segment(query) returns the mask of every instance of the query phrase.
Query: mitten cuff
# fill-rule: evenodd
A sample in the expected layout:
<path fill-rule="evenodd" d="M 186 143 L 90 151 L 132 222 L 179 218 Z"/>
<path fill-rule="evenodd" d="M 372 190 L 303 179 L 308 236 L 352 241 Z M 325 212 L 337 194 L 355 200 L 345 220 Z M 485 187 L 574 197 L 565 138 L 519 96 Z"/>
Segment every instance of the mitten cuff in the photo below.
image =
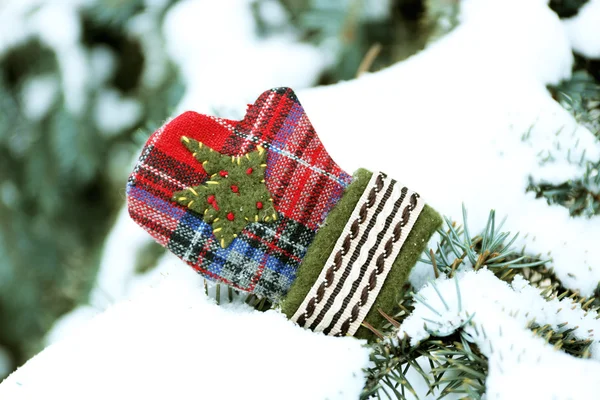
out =
<path fill-rule="evenodd" d="M 302 326 L 331 335 L 352 335 L 362 338 L 370 338 L 371 332 L 360 325 L 364 321 L 374 326 L 379 326 L 385 321 L 379 310 L 392 315 L 398 303 L 402 288 L 412 268 L 425 248 L 431 236 L 443 223 L 438 213 L 423 202 L 417 194 L 381 173 L 376 175 L 364 169 L 359 169 L 341 199 L 329 214 L 324 224 L 316 234 L 299 269 L 295 280 L 282 303 L 282 311 L 292 320 Z"/>

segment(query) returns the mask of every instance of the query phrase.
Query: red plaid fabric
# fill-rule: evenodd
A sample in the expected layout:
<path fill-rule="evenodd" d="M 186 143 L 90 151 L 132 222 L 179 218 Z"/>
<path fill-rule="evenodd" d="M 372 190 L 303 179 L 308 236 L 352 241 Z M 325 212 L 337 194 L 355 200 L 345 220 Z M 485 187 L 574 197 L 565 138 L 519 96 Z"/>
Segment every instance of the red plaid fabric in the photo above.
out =
<path fill-rule="evenodd" d="M 248 110 L 243 121 L 235 121 L 189 112 L 184 113 L 161 128 L 150 137 L 128 182 L 128 205 L 131 216 L 157 240 L 206 277 L 232 285 L 237 288 L 276 300 L 284 296 L 295 278 L 297 270 L 316 232 L 351 180 L 351 176 L 335 164 L 322 145 L 295 94 L 288 88 L 276 88 L 262 94 Z M 181 136 L 190 137 L 225 155 L 238 156 L 253 151 L 258 144 L 268 150 L 265 180 L 279 216 L 277 221 L 252 223 L 224 250 L 218 244 L 209 225 L 204 222 L 201 216 L 171 201 L 173 193 L 191 186 L 196 186 L 209 179 L 201 165 L 181 143 Z"/>

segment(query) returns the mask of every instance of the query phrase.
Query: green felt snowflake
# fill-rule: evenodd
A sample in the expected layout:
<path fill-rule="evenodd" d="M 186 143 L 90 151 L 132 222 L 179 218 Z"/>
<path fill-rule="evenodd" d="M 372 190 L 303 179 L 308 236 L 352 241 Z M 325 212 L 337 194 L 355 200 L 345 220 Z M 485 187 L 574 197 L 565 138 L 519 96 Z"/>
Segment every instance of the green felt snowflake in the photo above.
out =
<path fill-rule="evenodd" d="M 195 140 L 182 136 L 182 142 L 185 146 L 202 165 L 206 173 L 210 176 L 209 180 L 200 185 L 176 192 L 173 196 L 173 201 L 185 206 L 197 213 L 202 215 L 205 222 L 212 225 L 213 233 L 222 247 L 226 248 L 249 223 L 263 221 L 273 221 L 277 219 L 277 214 L 273 205 L 273 201 L 265 183 L 266 155 L 266 150 L 258 145 L 257 150 L 242 156 L 226 156 L 215 151 Z"/>

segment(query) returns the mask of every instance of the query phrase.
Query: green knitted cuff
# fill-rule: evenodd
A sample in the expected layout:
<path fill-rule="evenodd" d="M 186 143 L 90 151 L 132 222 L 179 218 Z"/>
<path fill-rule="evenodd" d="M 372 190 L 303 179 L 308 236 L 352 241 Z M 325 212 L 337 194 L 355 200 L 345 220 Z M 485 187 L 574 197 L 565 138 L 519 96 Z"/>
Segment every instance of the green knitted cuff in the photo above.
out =
<path fill-rule="evenodd" d="M 295 314 L 315 284 L 352 214 L 371 179 L 373 174 L 367 170 L 359 169 L 354 176 L 354 180 L 348 187 L 339 201 L 329 214 L 324 224 L 317 233 L 315 238 L 297 272 L 297 277 L 286 296 L 281 305 L 282 310 L 290 319 Z M 433 233 L 441 226 L 442 220 L 438 213 L 430 207 L 425 205 L 409 233 L 399 253 L 396 257 L 379 293 L 372 306 L 363 320 L 376 327 L 382 325 L 384 319 L 378 311 L 380 309 L 389 315 L 395 313 L 401 294 L 401 289 L 406 281 L 411 269 L 415 265 Z M 373 339 L 373 335 L 369 330 L 361 326 L 354 335 L 359 338 Z"/>

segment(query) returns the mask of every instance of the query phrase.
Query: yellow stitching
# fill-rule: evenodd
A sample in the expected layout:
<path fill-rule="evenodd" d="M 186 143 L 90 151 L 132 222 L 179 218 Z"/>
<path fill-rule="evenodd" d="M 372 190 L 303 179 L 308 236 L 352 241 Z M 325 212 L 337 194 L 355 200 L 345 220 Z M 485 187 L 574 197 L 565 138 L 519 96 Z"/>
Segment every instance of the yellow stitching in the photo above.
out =
<path fill-rule="evenodd" d="M 266 161 L 266 147 L 256 145 L 256 151 L 249 152 L 242 154 L 224 155 L 207 145 L 207 149 L 212 153 L 218 154 L 222 161 L 216 160 L 213 155 L 206 154 L 204 149 L 200 150 L 203 146 L 202 142 L 186 137 L 181 139 L 186 145 L 191 154 L 201 163 L 209 177 L 206 181 L 175 195 L 174 198 L 179 199 L 182 205 L 187 205 L 189 209 L 193 206 L 198 207 L 207 203 L 203 192 L 214 193 L 214 186 L 226 182 L 224 189 L 230 186 L 236 189 L 235 194 L 241 195 L 236 186 L 227 183 L 228 179 L 221 179 L 219 171 L 220 167 L 224 169 L 219 163 L 231 158 L 232 164 L 243 167 L 245 172 L 247 167 L 262 167 L 261 175 L 265 172 L 268 165 Z M 216 203 L 206 205 L 203 211 L 203 218 L 207 223 L 212 225 L 212 232 L 218 236 L 215 241 L 224 247 L 240 235 L 241 230 L 236 233 L 230 231 L 230 229 L 236 230 L 246 224 L 275 221 L 278 217 L 277 212 L 270 214 L 261 206 L 261 210 L 255 210 L 251 207 L 241 206 L 239 220 L 246 220 L 240 225 L 238 221 L 230 226 L 225 223 L 221 224 L 220 213 L 226 211 L 216 209 Z M 257 176 L 253 173 L 251 178 L 257 178 L 247 185 L 253 186 L 260 186 L 261 190 L 265 189 L 266 178 L 263 176 Z M 268 199 L 273 202 L 268 193 L 256 193 L 255 198 L 252 193 L 248 193 L 257 200 Z M 254 217 L 243 216 L 250 211 L 255 213 Z M 226 226 L 227 230 L 223 231 Z M 226 174 L 223 178 L 227 178 Z"/>

